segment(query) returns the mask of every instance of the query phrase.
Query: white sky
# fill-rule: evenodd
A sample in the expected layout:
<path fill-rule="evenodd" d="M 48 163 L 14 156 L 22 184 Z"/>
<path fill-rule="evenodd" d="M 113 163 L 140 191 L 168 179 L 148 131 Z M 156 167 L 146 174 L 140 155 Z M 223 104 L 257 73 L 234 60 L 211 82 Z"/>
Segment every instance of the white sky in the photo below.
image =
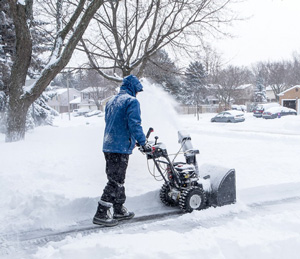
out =
<path fill-rule="evenodd" d="M 285 59 L 290 59 L 295 51 L 300 53 L 300 0 L 245 0 L 245 2 L 237 5 L 241 17 L 252 17 L 245 21 L 240 21 L 236 22 L 234 27 L 228 29 L 229 31 L 236 36 L 235 38 L 217 41 L 216 47 L 221 53 L 223 58 L 228 64 L 237 65 L 250 65 L 259 61 L 273 61 Z"/>

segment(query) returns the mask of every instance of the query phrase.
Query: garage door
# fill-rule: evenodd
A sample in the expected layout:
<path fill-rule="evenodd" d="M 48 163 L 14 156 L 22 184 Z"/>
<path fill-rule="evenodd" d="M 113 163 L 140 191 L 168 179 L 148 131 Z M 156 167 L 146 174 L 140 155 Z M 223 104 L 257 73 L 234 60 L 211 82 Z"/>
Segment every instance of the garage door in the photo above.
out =
<path fill-rule="evenodd" d="M 296 100 L 283 100 L 283 106 L 286 107 L 293 109 L 297 110 L 296 109 Z"/>

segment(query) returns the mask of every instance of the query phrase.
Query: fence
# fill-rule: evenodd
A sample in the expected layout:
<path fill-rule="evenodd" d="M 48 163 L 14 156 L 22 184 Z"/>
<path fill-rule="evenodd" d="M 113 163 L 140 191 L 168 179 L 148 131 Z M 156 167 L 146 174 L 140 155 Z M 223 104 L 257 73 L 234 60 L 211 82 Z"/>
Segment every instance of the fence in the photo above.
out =
<path fill-rule="evenodd" d="M 219 105 L 202 105 L 198 107 L 199 109 L 199 113 L 215 113 L 219 112 L 219 108 L 220 109 Z M 181 114 L 196 114 L 197 112 L 197 107 L 193 106 L 178 106 L 180 107 L 176 107 L 177 112 Z"/>

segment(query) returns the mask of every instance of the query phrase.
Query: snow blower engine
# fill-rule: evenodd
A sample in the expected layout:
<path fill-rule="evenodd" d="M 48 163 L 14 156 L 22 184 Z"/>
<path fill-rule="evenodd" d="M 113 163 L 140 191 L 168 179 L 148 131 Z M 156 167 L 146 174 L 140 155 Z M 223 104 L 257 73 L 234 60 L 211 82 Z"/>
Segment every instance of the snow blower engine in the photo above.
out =
<path fill-rule="evenodd" d="M 235 169 L 226 169 L 214 166 L 203 165 L 204 169 L 199 170 L 197 163 L 196 156 L 200 151 L 193 148 L 190 135 L 182 131 L 178 131 L 178 142 L 182 145 L 172 162 L 170 159 L 166 148 L 163 143 L 158 143 L 158 137 L 156 136 L 154 141 L 147 141 L 154 128 L 150 128 L 146 136 L 147 142 L 151 147 L 151 151 L 145 153 L 148 160 L 154 161 L 154 171 L 156 167 L 160 177 L 165 181 L 160 191 L 160 198 L 163 203 L 168 206 L 179 206 L 183 212 L 191 212 L 194 210 L 200 210 L 212 206 L 221 206 L 237 202 L 236 201 Z M 183 153 L 186 161 L 184 162 L 174 162 L 178 154 Z M 155 171 L 152 174 L 156 179 Z M 144 153 L 140 146 L 139 150 Z"/>

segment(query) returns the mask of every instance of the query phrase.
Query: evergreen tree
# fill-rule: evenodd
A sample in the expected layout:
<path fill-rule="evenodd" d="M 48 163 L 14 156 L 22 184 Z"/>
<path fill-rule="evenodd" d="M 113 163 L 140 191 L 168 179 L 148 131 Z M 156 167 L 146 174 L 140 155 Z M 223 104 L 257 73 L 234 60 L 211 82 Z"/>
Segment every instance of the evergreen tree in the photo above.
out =
<path fill-rule="evenodd" d="M 41 28 L 46 26 L 48 24 L 44 22 L 39 20 L 32 20 L 31 25 L 30 31 L 32 36 L 33 41 L 32 42 L 32 51 L 31 64 L 28 72 L 28 76 L 31 78 L 36 78 L 36 75 L 40 74 L 45 65 L 45 60 L 41 59 L 41 55 L 47 52 L 51 51 L 50 44 L 49 44 L 52 40 L 48 33 L 44 30 Z"/>
<path fill-rule="evenodd" d="M 1 0 L 0 3 L 0 91 L 4 91 L 4 94 L 7 90 L 7 87 L 10 73 L 12 64 L 12 58 L 14 55 L 14 47 L 15 37 L 13 23 L 11 18 L 9 14 L 9 8 L 7 0 Z M 5 100 L 3 93 L 2 92 L 2 97 L 0 103 L 2 99 L 2 103 L 1 107 L 3 107 L 3 100 Z"/>
<path fill-rule="evenodd" d="M 8 86 L 10 82 L 10 75 L 12 66 L 15 59 L 15 45 L 16 39 L 15 30 L 9 7 L 7 0 L 1 0 L 0 5 L 0 114 L 1 132 L 5 132 L 5 122 L 7 103 L 7 96 Z M 40 73 L 44 66 L 44 62 L 40 59 L 40 55 L 50 50 L 46 43 L 51 42 L 47 33 L 40 29 L 40 26 L 44 24 L 37 20 L 31 20 L 30 30 L 33 40 L 33 49 L 30 67 L 28 71 L 28 77 L 33 78 Z M 45 101 L 46 96 L 42 96 L 37 99 L 28 113 L 27 116 L 26 129 L 31 128 L 35 125 L 48 124 L 54 118 L 51 118 L 54 112 L 45 112 L 52 110 L 47 105 Z M 47 117 L 51 114 L 49 118 Z"/>
<path fill-rule="evenodd" d="M 175 97 L 176 99 L 181 100 L 181 89 L 182 81 L 179 70 L 174 63 L 170 58 L 168 54 L 165 50 L 160 50 L 150 58 L 145 68 L 143 75 L 151 79 L 156 83 L 161 84 L 165 90 Z"/>
<path fill-rule="evenodd" d="M 199 109 L 201 104 L 205 103 L 205 100 L 208 93 L 208 91 L 206 83 L 207 74 L 205 69 L 201 62 L 197 61 L 193 62 L 191 62 L 186 70 L 185 76 L 186 82 L 183 93 L 183 95 L 185 98 L 185 103 L 195 105 L 197 110 L 197 116 L 199 120 Z"/>
<path fill-rule="evenodd" d="M 263 83 L 263 78 L 260 76 L 258 76 L 256 80 L 256 84 L 255 97 L 255 102 L 267 102 L 266 92 L 265 87 Z"/>
<path fill-rule="evenodd" d="M 185 77 L 186 84 L 185 93 L 186 97 L 190 100 L 191 104 L 199 106 L 202 103 L 204 103 L 208 93 L 208 91 L 206 83 L 207 74 L 205 69 L 201 62 L 197 61 L 193 62 L 191 62 L 186 70 Z"/>

